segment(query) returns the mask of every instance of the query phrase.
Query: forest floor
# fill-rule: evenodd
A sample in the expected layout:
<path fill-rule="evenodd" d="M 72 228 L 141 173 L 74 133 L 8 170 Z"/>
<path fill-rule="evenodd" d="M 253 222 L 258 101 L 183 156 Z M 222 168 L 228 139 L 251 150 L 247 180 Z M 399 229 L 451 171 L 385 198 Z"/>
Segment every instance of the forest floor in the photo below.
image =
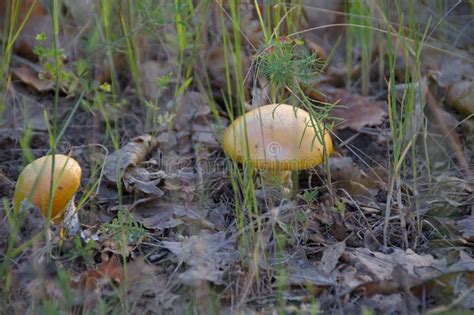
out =
<path fill-rule="evenodd" d="M 135 313 L 139 314 L 302 313 L 471 314 L 474 304 L 474 36 L 474 3 L 470 1 L 309 1 L 227 1 L 93 1 L 18 1 L 0 0 L 0 281 L 0 314 Z M 258 106 L 283 102 L 306 110 L 330 131 L 335 150 L 320 167 L 293 173 L 293 192 L 289 195 L 262 180 L 259 172 L 229 160 L 222 149 L 222 133 L 236 118 Z M 75 197 L 81 225 L 79 234 L 60 237 L 59 228 L 48 223 L 35 206 L 12 210 L 16 181 L 23 168 L 34 159 L 52 153 L 71 155 L 82 167 L 81 187 Z"/>

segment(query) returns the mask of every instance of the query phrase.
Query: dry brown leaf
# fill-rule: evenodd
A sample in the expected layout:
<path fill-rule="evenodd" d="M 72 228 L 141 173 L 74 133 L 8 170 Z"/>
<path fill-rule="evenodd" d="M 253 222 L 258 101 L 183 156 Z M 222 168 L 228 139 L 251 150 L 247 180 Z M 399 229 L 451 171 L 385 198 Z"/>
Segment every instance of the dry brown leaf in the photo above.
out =
<path fill-rule="evenodd" d="M 54 81 L 48 80 L 40 79 L 37 74 L 33 72 L 33 70 L 24 66 L 21 66 L 17 68 L 12 68 L 12 72 L 14 76 L 15 76 L 28 86 L 38 92 L 46 92 L 54 90 Z"/>
<path fill-rule="evenodd" d="M 474 80 L 474 64 L 471 62 L 466 62 L 466 58 L 470 57 L 461 54 L 457 57 L 452 55 L 448 57 L 445 53 L 431 48 L 427 48 L 421 61 L 426 68 L 431 69 L 430 73 L 432 78 L 440 88 L 447 88 L 452 85 L 467 79 L 468 80 Z"/>
<path fill-rule="evenodd" d="M 151 135 L 146 134 L 135 138 L 120 149 L 108 156 L 105 163 L 104 174 L 109 181 L 116 184 L 118 178 L 124 178 L 126 172 L 137 166 L 140 162 L 144 161 L 148 154 L 149 154 L 156 148 L 158 143 L 156 138 L 152 138 Z"/>
<path fill-rule="evenodd" d="M 316 88 L 324 95 L 322 99 L 324 102 L 338 104 L 330 111 L 330 116 L 334 118 L 336 123 L 334 128 L 337 130 L 348 128 L 358 131 L 365 126 L 376 126 L 382 124 L 387 116 L 387 112 L 385 111 L 386 103 L 383 101 L 376 101 L 369 97 L 365 97 L 358 94 L 348 92 L 347 90 L 337 88 L 327 85 L 320 85 Z"/>
<path fill-rule="evenodd" d="M 326 275 L 322 273 L 320 269 L 314 264 L 309 261 L 304 257 L 294 257 L 288 264 L 288 268 L 286 272 L 286 280 L 285 280 L 288 285 L 305 286 L 309 284 L 323 287 L 336 285 L 337 281 L 332 275 Z"/>
<path fill-rule="evenodd" d="M 402 266 L 398 265 L 394 268 L 391 278 L 382 280 L 372 281 L 357 286 L 356 291 L 362 291 L 365 296 L 373 298 L 380 295 L 388 295 L 393 296 L 398 293 L 404 293 L 405 301 L 407 301 L 406 297 L 410 297 L 409 300 L 413 307 L 420 302 L 415 297 L 426 300 L 426 296 L 437 299 L 442 303 L 451 301 L 458 296 L 464 296 L 460 304 L 464 307 L 470 309 L 474 307 L 474 293 L 472 293 L 474 272 L 468 270 L 449 272 L 440 272 L 435 276 L 423 278 L 417 277 L 408 273 Z"/>
<path fill-rule="evenodd" d="M 163 231 L 163 230 L 173 228 L 182 225 L 190 225 L 196 227 L 211 229 L 215 228 L 213 224 L 191 209 L 187 209 L 183 206 L 166 202 L 162 202 L 161 199 L 154 199 L 139 206 L 133 213 L 136 218 L 142 223 L 144 227 L 149 229 Z"/>
<path fill-rule="evenodd" d="M 324 274 L 329 275 L 336 267 L 339 261 L 339 259 L 345 251 L 346 247 L 345 240 L 325 247 L 319 266 L 319 267 Z"/>
<path fill-rule="evenodd" d="M 205 117 L 209 118 L 209 115 L 211 115 L 211 111 L 208 103 L 205 98 L 200 92 L 191 91 L 179 96 L 178 96 L 174 102 L 170 102 L 167 106 L 169 110 L 174 108 L 176 117 L 174 121 L 175 123 L 176 129 L 180 131 L 184 130 L 191 131 L 192 129 L 192 122 L 198 117 L 202 119 Z"/>
<path fill-rule="evenodd" d="M 355 198 L 359 196 L 373 196 L 377 193 L 378 189 L 382 189 L 384 185 L 383 179 L 375 171 L 367 170 L 367 173 L 360 169 L 358 165 L 353 161 L 351 157 L 330 157 L 329 162 L 331 178 L 334 188 L 343 189 L 351 196 Z M 326 172 L 326 168 L 322 166 L 319 168 L 322 175 Z"/>
<path fill-rule="evenodd" d="M 365 248 L 355 248 L 346 252 L 343 258 L 356 267 L 359 271 L 367 274 L 375 280 L 389 279 L 395 266 L 399 265 L 405 268 L 410 275 L 416 276 L 416 268 L 423 267 L 434 268 L 442 264 L 441 262 L 436 260 L 430 255 L 421 255 L 417 254 L 410 249 L 404 251 L 397 248 L 390 254 L 386 254 L 371 251 Z"/>
<path fill-rule="evenodd" d="M 106 285 L 111 284 L 119 285 L 122 284 L 125 278 L 125 272 L 127 272 L 127 280 L 130 288 L 136 282 L 144 283 L 147 282 L 154 282 L 154 273 L 155 269 L 153 265 L 146 264 L 144 258 L 140 257 L 132 261 L 127 263 L 127 268 L 125 269 L 122 264 L 119 257 L 114 255 L 109 258 L 107 255 L 102 255 L 103 260 L 99 267 L 91 269 L 87 271 L 71 282 L 73 283 L 70 285 L 78 290 L 78 294 L 76 298 L 78 304 L 83 304 L 87 307 L 93 307 L 100 295 L 98 294 L 104 289 Z"/>
<path fill-rule="evenodd" d="M 154 172 L 142 167 L 134 167 L 126 171 L 123 176 L 123 180 L 125 188 L 128 192 L 133 192 L 131 191 L 139 192 L 156 197 L 160 197 L 164 195 L 163 191 L 157 187 L 166 176 L 165 172 L 161 170 Z"/>
<path fill-rule="evenodd" d="M 235 238 L 227 239 L 225 231 L 212 234 L 202 230 L 199 235 L 195 235 L 180 242 L 173 242 L 167 241 L 163 242 L 164 246 L 175 255 L 179 263 L 183 262 L 191 267 L 179 277 L 182 282 L 189 285 L 196 285 L 204 281 L 209 281 L 219 285 L 223 283 L 223 277 L 226 271 L 230 269 L 234 264 L 240 260 L 240 255 L 235 248 Z"/>
<path fill-rule="evenodd" d="M 356 290 L 364 290 L 364 295 L 371 297 L 377 294 L 381 294 L 388 295 L 396 293 L 405 291 L 405 289 L 409 289 L 423 281 L 411 273 L 411 275 L 400 265 L 395 265 L 393 269 L 392 273 L 389 279 L 383 279 L 375 281 L 371 281 L 358 286 Z"/>
<path fill-rule="evenodd" d="M 391 254 L 385 254 L 378 252 L 373 252 L 365 248 L 356 248 L 345 252 L 344 257 L 345 261 L 351 265 L 352 270 L 357 270 L 357 276 L 359 279 L 364 274 L 364 281 L 354 286 L 359 281 L 350 281 L 355 275 L 346 274 L 345 279 L 350 280 L 346 283 L 352 290 L 363 291 L 366 296 L 370 297 L 380 294 L 389 295 L 403 292 L 407 296 L 413 297 L 412 293 L 418 296 L 429 293 L 437 294 L 426 290 L 439 289 L 439 285 L 440 281 L 445 283 L 445 285 L 452 285 L 464 287 L 469 284 L 469 276 L 474 269 L 474 259 L 461 255 L 461 259 L 456 263 L 447 267 L 445 260 L 436 260 L 430 255 L 420 255 L 410 250 L 395 249 Z M 463 280 L 456 276 L 461 274 L 468 276 Z"/>
<path fill-rule="evenodd" d="M 464 114 L 469 115 L 474 113 L 474 81 L 463 80 L 465 81 L 460 81 L 451 85 L 448 89 L 448 100 L 459 112 Z"/>

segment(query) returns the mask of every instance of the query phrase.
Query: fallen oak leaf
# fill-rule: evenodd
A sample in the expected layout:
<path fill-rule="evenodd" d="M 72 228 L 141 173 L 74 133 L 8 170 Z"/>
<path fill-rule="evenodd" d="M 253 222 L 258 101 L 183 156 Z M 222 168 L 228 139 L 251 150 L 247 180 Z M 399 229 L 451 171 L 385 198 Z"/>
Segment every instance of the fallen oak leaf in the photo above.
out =
<path fill-rule="evenodd" d="M 335 121 L 334 129 L 338 130 L 349 128 L 359 132 L 364 126 L 376 126 L 382 124 L 387 116 L 387 114 L 384 101 L 376 101 L 369 97 L 362 96 L 358 94 L 349 92 L 347 90 L 338 88 L 325 84 L 317 85 L 317 90 L 321 93 L 321 97 L 317 100 L 327 103 L 338 104 L 331 110 L 330 115 Z"/>

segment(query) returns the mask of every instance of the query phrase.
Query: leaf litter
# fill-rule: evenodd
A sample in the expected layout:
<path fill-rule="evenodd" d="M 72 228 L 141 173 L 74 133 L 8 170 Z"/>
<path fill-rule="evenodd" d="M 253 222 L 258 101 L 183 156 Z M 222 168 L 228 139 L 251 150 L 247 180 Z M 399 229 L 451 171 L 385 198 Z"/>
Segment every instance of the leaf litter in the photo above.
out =
<path fill-rule="evenodd" d="M 225 273 L 231 270 L 234 264 L 240 260 L 240 254 L 235 248 L 236 238 L 227 238 L 225 232 L 210 233 L 202 230 L 199 234 L 186 238 L 182 241 L 164 241 L 163 246 L 175 255 L 179 264 L 184 263 L 190 267 L 179 275 L 180 282 L 191 285 L 196 285 L 203 281 L 209 281 L 218 285 L 223 284 Z"/>
<path fill-rule="evenodd" d="M 315 298 L 320 304 L 320 310 L 331 312 L 357 312 L 365 308 L 388 313 L 415 313 L 442 304 L 449 306 L 452 300 L 466 308 L 473 308 L 472 209 L 472 183 L 454 171 L 452 176 L 446 176 L 449 165 L 434 163 L 429 188 L 423 180 L 418 191 L 410 181 L 402 183 L 402 200 L 410 213 L 393 212 L 407 217 L 407 226 L 403 227 L 390 220 L 391 249 L 381 245 L 381 233 L 389 178 L 388 167 L 368 163 L 338 146 L 340 152 L 314 174 L 303 173 L 295 203 L 274 205 L 267 198 L 257 198 L 258 216 L 243 206 L 243 218 L 237 218 L 235 210 L 245 198 L 245 186 L 233 192 L 227 171 L 199 168 L 198 161 L 215 162 L 223 156 L 220 146 L 221 128 L 229 124 L 223 105 L 228 99 L 225 63 L 230 54 L 230 78 L 245 77 L 244 96 L 248 108 L 264 104 L 269 90 L 263 77 L 250 89 L 254 54 L 265 39 L 252 1 L 243 1 L 239 7 L 243 15 L 242 34 L 249 40 L 243 42 L 240 56 L 225 50 L 220 36 L 219 5 L 215 4 L 206 22 L 207 32 L 201 39 L 203 48 L 193 69 L 197 74 L 189 82 L 179 82 L 170 38 L 145 44 L 140 48 L 139 70 L 144 98 L 155 105 L 161 114 L 168 113 L 166 121 L 150 133 L 135 137 L 105 159 L 104 178 L 111 185 L 85 204 L 83 212 L 96 207 L 109 215 L 107 232 L 97 226 L 83 226 L 83 247 L 90 242 L 100 243 L 91 250 L 93 265 L 78 259 L 59 256 L 35 269 L 42 270 L 35 275 L 24 272 L 41 252 L 41 246 L 35 246 L 17 261 L 23 269 L 12 268 L 15 295 L 40 300 L 68 301 L 56 278 L 65 265 L 74 296 L 73 305 L 91 311 L 104 299 L 113 301 L 114 291 L 119 288 L 145 312 L 179 311 L 197 295 L 203 304 L 210 291 L 217 292 L 225 310 L 274 309 L 280 296 L 288 302 L 284 309 L 297 312 L 308 309 L 308 302 Z M 341 48 L 332 55 L 333 40 L 342 35 L 342 29 L 331 28 L 327 33 L 309 32 L 304 44 L 328 62 L 327 71 L 308 94 L 317 101 L 335 105 L 331 111 L 336 135 L 364 133 L 370 141 L 378 141 L 372 134 L 386 127 L 388 117 L 387 104 L 378 96 L 362 96 L 354 89 L 343 89 L 349 71 L 337 61 L 344 57 Z M 472 76 L 459 64 L 451 70 L 447 63 L 432 67 L 440 71 L 441 76 L 432 76 L 449 107 L 437 107 L 437 116 L 455 133 L 471 112 Z M 305 22 L 308 27 L 338 23 L 346 13 L 340 4 L 335 3 L 316 9 L 313 4 L 306 6 Z M 51 95 L 52 83 L 39 78 L 23 61 L 10 70 L 33 91 L 35 99 Z M 93 77 L 101 83 L 110 80 L 112 67 L 98 53 Z M 443 229 L 454 229 L 456 239 L 443 239 L 456 247 L 430 249 Z M 75 23 L 86 29 L 84 20 L 91 8 L 75 8 L 69 3 Z M 251 235 L 257 225 L 262 228 L 262 240 L 244 246 L 242 233 Z M 126 245 L 118 242 L 117 218 L 122 216 L 128 234 Z M 196 84 L 203 74 L 208 75 L 212 88 L 208 96 Z M 419 122 L 425 119 L 421 95 L 417 94 L 415 119 Z M 28 238 L 37 222 L 30 218 L 17 242 Z M 110 112 L 132 117 L 136 108 L 126 107 L 120 109 L 109 107 Z M 402 228 L 408 229 L 411 249 L 403 249 L 400 234 Z M 126 63 L 122 52 L 111 59 L 122 72 Z M 419 234 L 415 220 L 415 211 L 419 211 L 426 223 Z M 33 49 L 31 40 L 26 48 L 17 47 L 16 53 L 27 57 Z M 439 208 L 446 209 L 446 218 L 431 220 L 430 216 Z M 12 171 L 5 176 L 5 191 L 11 192 Z M 217 103 L 218 123 L 209 103 L 212 95 Z M 354 79 L 360 78 L 360 65 L 356 64 L 349 75 Z M 148 44 L 164 46 L 165 52 L 150 52 Z M 157 86 L 157 80 L 168 75 L 170 79 L 166 87 Z M 127 87 L 121 96 L 133 100 L 134 90 Z M 284 237 L 286 242 L 281 252 L 276 250 L 278 237 Z M 118 202 L 117 184 L 125 188 L 122 202 Z M 402 95 L 407 90 L 408 84 L 401 82 L 396 85 Z M 245 231 L 238 232 L 237 220 L 245 221 Z M 83 145 L 79 141 L 64 135 L 73 145 Z M 235 69 L 235 59 L 240 58 L 243 68 Z M 187 88 L 173 95 L 178 83 Z M 6 220 L 2 220 L 2 233 L 9 230 Z M 233 38 L 233 23 L 225 23 Z M 34 14 L 41 20 L 44 13 L 41 9 Z M 45 122 L 37 130 L 48 130 Z M 126 74 L 120 73 L 120 86 Z M 112 206 L 102 201 L 115 200 Z M 18 307 L 18 312 L 28 308 L 23 305 Z M 34 23 L 26 25 L 31 33 Z M 390 137 L 382 143 L 390 145 Z"/>
<path fill-rule="evenodd" d="M 346 90 L 327 85 L 319 85 L 316 87 L 321 96 L 317 100 L 327 103 L 338 104 L 331 110 L 330 115 L 335 121 L 335 130 L 341 129 L 350 128 L 356 131 L 360 131 L 362 127 L 369 126 L 375 126 L 380 125 L 386 121 L 387 113 L 386 102 L 373 100 L 371 97 L 363 96 L 356 93 L 351 93 Z"/>

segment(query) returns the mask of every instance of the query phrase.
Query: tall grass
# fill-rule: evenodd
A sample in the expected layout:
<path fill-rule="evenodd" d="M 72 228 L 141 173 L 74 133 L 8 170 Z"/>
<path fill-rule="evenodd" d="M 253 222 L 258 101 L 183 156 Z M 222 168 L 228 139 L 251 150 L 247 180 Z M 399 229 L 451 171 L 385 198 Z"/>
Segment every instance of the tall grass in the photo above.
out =
<path fill-rule="evenodd" d="M 373 3 L 369 6 L 361 1 L 355 1 L 350 4 L 349 11 L 351 24 L 347 27 L 347 62 L 349 67 L 353 62 L 351 49 L 354 45 L 360 49 L 361 64 L 362 68 L 361 77 L 361 94 L 368 94 L 369 71 L 371 67 L 371 53 L 374 48 L 374 42 L 378 42 L 379 57 L 379 77 L 384 78 L 384 69 L 387 64 L 389 75 L 386 81 L 390 132 L 391 136 L 390 171 L 390 177 L 386 202 L 383 240 L 384 246 L 389 246 L 390 233 L 395 231 L 389 231 L 390 223 L 393 219 L 398 218 L 401 226 L 402 240 L 405 247 L 416 247 L 417 240 L 411 243 L 408 238 L 407 218 L 414 216 L 418 236 L 422 230 L 419 201 L 416 192 L 413 197 L 408 196 L 409 205 L 404 206 L 402 200 L 401 183 L 407 180 L 414 183 L 414 192 L 418 191 L 418 159 L 420 154 L 428 159 L 426 164 L 428 177 L 430 173 L 428 147 L 417 145 L 421 134 L 425 138 L 427 133 L 424 112 L 424 94 L 420 64 L 423 49 L 427 44 L 430 21 L 425 25 L 415 17 L 414 2 L 408 2 L 408 8 L 407 12 L 402 11 L 400 0 L 388 3 Z M 394 77 L 396 72 L 406 62 L 405 70 L 401 78 Z M 394 26 L 390 18 L 395 10 L 399 22 Z M 401 86 L 396 84 L 400 81 L 404 82 L 401 99 L 399 95 Z M 392 210 L 396 204 L 397 213 L 394 217 Z M 415 209 L 413 213 L 408 209 Z M 373 30 L 378 31 L 374 35 Z"/>
<path fill-rule="evenodd" d="M 4 22 L 2 27 L 3 31 L 2 42 L 0 53 L 0 122 L 3 122 L 3 113 L 6 107 L 6 89 L 10 81 L 9 75 L 8 74 L 14 45 L 32 14 L 36 5 L 36 0 L 31 2 L 30 6 L 26 8 L 26 13 L 22 16 L 21 12 L 20 12 L 22 1 L 13 0 L 5 2 Z"/>
<path fill-rule="evenodd" d="M 401 198 L 401 181 L 407 176 L 414 181 L 414 188 L 417 192 L 417 167 L 418 147 L 416 142 L 419 134 L 427 132 L 419 120 L 424 118 L 424 103 L 420 57 L 426 40 L 426 36 L 430 26 L 429 21 L 424 31 L 417 29 L 418 21 L 415 21 L 413 3 L 410 2 L 408 27 L 409 31 L 408 36 L 411 40 L 406 39 L 404 24 L 405 15 L 401 10 L 399 0 L 395 4 L 400 23 L 395 40 L 393 36 L 387 37 L 387 49 L 390 73 L 388 81 L 388 89 L 389 119 L 392 138 L 392 165 L 385 216 L 384 235 L 384 245 L 388 246 L 388 228 L 390 220 L 390 212 L 393 197 L 397 202 L 400 221 L 402 227 L 403 241 L 406 248 L 411 247 L 407 235 L 407 223 L 405 218 L 409 216 L 408 208 L 404 208 Z M 400 60 L 399 53 L 408 65 L 405 71 L 403 81 L 406 87 L 403 92 L 401 100 L 397 97 L 395 70 Z M 415 194 L 413 202 L 409 207 L 415 210 L 415 218 L 418 233 L 421 233 L 421 220 L 418 201 Z M 411 172 L 407 172 L 408 162 L 407 158 L 411 152 Z M 390 27 L 389 20 L 383 15 L 384 27 Z"/>
<path fill-rule="evenodd" d="M 352 78 L 353 51 L 354 47 L 359 47 L 360 51 L 360 67 L 361 71 L 360 80 L 361 80 L 360 89 L 362 95 L 369 95 L 369 88 L 371 61 L 371 55 L 373 48 L 373 30 L 368 27 L 353 27 L 349 26 L 347 29 L 346 56 L 346 63 L 348 67 L 346 83 L 346 86 L 351 86 Z M 357 1 L 348 2 L 349 24 L 361 26 L 372 26 L 373 7 L 367 5 L 361 0 L 355 0 Z"/>

